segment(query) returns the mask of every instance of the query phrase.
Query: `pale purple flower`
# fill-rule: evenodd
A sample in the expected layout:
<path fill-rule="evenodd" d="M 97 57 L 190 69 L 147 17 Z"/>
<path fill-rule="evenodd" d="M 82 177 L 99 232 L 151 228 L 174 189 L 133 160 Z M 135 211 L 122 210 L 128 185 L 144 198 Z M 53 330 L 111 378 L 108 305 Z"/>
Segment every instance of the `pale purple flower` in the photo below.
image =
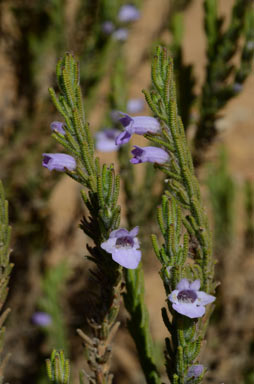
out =
<path fill-rule="evenodd" d="M 35 312 L 32 317 L 32 322 L 37 325 L 44 327 L 46 327 L 50 325 L 52 321 L 51 317 L 48 313 L 42 312 Z"/>
<path fill-rule="evenodd" d="M 178 284 L 175 290 L 169 295 L 169 299 L 173 304 L 173 309 L 179 313 L 190 318 L 198 318 L 203 316 L 205 312 L 205 305 L 212 303 L 215 299 L 215 297 L 206 293 L 207 292 L 199 291 L 200 287 L 200 280 L 198 279 L 191 283 L 184 277 Z"/>
<path fill-rule="evenodd" d="M 161 164 L 166 162 L 169 160 L 169 156 L 166 151 L 160 148 L 151 146 L 144 147 L 134 146 L 134 148 L 131 152 L 133 156 L 133 158 L 129 161 L 134 164 L 135 164 L 147 162 L 157 163 Z"/>
<path fill-rule="evenodd" d="M 243 87 L 243 85 L 239 83 L 234 83 L 233 85 L 233 89 L 235 93 L 240 93 L 242 91 Z"/>
<path fill-rule="evenodd" d="M 102 23 L 102 29 L 103 33 L 107 34 L 105 35 L 110 35 L 114 30 L 115 26 L 114 28 L 114 25 L 112 21 L 106 21 Z"/>
<path fill-rule="evenodd" d="M 152 117 L 146 116 L 137 116 L 133 117 L 127 114 L 120 112 L 119 113 L 120 117 L 119 120 L 123 127 L 124 127 L 124 131 L 116 138 L 116 144 L 124 144 L 128 142 L 133 134 L 143 135 L 147 133 L 155 133 L 159 132 L 160 128 L 160 124 L 158 120 Z"/>
<path fill-rule="evenodd" d="M 144 108 L 144 106 L 145 104 L 143 99 L 141 98 L 135 98 L 128 100 L 127 105 L 127 109 L 128 113 L 137 113 L 141 112 Z"/>
<path fill-rule="evenodd" d="M 109 152 L 118 150 L 119 146 L 115 144 L 116 137 L 119 135 L 120 131 L 115 129 L 105 129 L 105 130 L 97 132 L 96 135 L 96 148 L 98 151 L 105 152 Z"/>
<path fill-rule="evenodd" d="M 202 374 L 204 370 L 204 366 L 200 364 L 195 364 L 197 365 L 193 365 L 188 369 L 187 376 L 188 380 L 190 378 L 197 378 Z"/>
<path fill-rule="evenodd" d="M 126 268 L 131 269 L 136 269 L 141 259 L 141 252 L 139 249 L 140 245 L 137 236 L 139 229 L 140 228 L 136 227 L 130 231 L 122 228 L 117 230 L 112 231 L 109 237 L 109 239 L 101 244 L 101 248 L 107 252 L 112 254 L 112 259 L 117 263 Z"/>
<path fill-rule="evenodd" d="M 65 171 L 65 169 L 69 169 L 67 170 L 72 171 L 76 168 L 76 163 L 75 159 L 71 156 L 66 154 L 60 153 L 54 153 L 56 154 L 50 153 L 44 153 L 43 156 L 42 166 L 52 171 L 53 170 L 61 171 Z"/>
<path fill-rule="evenodd" d="M 118 14 L 118 20 L 121 22 L 130 22 L 138 20 L 140 17 L 140 12 L 135 6 L 130 4 L 126 4 L 121 7 Z"/>
<path fill-rule="evenodd" d="M 55 121 L 51 123 L 50 126 L 51 130 L 54 131 L 55 131 L 63 135 L 65 135 L 65 131 L 63 127 L 64 125 L 63 123 L 58 121 Z"/>
<path fill-rule="evenodd" d="M 112 36 L 115 40 L 123 42 L 127 40 L 128 36 L 128 30 L 124 28 L 120 28 L 116 30 L 112 33 Z"/>

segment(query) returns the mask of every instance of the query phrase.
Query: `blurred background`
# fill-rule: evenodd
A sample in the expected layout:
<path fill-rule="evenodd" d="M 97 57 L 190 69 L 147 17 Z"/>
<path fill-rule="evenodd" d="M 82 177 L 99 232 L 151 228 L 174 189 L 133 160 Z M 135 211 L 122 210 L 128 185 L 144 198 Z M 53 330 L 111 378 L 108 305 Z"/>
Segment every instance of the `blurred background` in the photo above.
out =
<path fill-rule="evenodd" d="M 42 153 L 63 151 L 50 137 L 50 123 L 60 118 L 48 96 L 48 87 L 55 86 L 55 68 L 58 58 L 68 50 L 79 57 L 81 82 L 84 93 L 87 118 L 94 133 L 113 124 L 109 116 L 113 109 L 126 109 L 128 100 L 143 98 L 141 90 L 150 87 L 150 61 L 156 44 L 161 43 L 170 48 L 173 56 L 180 95 L 180 105 L 190 143 L 194 142 L 193 152 L 199 178 L 214 234 L 214 246 L 217 263 L 216 275 L 219 282 L 217 306 L 209 329 L 203 363 L 211 369 L 204 381 L 208 383 L 253 384 L 254 380 L 254 125 L 254 97 L 253 52 L 250 60 L 241 54 L 249 42 L 249 50 L 254 50 L 253 25 L 245 32 L 228 36 L 236 50 L 221 65 L 232 61 L 235 71 L 221 78 L 219 85 L 224 89 L 231 86 L 227 96 L 214 93 L 212 97 L 222 101 L 212 116 L 204 113 L 204 85 L 209 83 L 208 70 L 207 38 L 204 29 L 204 9 L 202 0 L 139 0 L 131 2 L 141 13 L 135 20 L 121 21 L 117 15 L 124 2 L 118 0 L 0 0 L 0 178 L 3 182 L 10 207 L 10 222 L 12 226 L 12 249 L 11 260 L 15 265 L 11 278 L 7 307 L 11 307 L 5 340 L 5 351 L 12 354 L 5 371 L 5 380 L 13 384 L 47 383 L 44 360 L 50 355 L 52 348 L 63 348 L 72 363 L 72 383 L 78 383 L 78 371 L 84 366 L 82 341 L 76 332 L 77 328 L 85 329 L 89 303 L 88 294 L 90 262 L 85 259 L 87 240 L 78 226 L 83 214 L 79 186 L 67 176 L 41 167 Z M 146 300 L 150 315 L 151 328 L 158 351 L 158 362 L 163 373 L 163 348 L 166 332 L 160 312 L 165 300 L 163 287 L 158 274 L 159 267 L 151 249 L 149 241 L 150 229 L 143 239 L 144 248 L 143 259 L 145 274 Z M 127 314 L 123 308 L 120 315 L 121 329 L 115 339 L 113 365 L 116 383 L 145 383 L 136 355 L 135 346 L 126 328 Z M 238 3 L 236 18 L 246 24 L 243 13 L 248 2 L 221 0 L 218 4 L 218 16 L 223 17 L 222 32 L 231 26 L 233 6 Z M 200 121 L 211 122 L 216 132 L 204 142 L 197 137 Z M 97 151 L 103 163 L 118 162 L 117 152 L 103 153 Z M 123 208 L 122 225 L 126 224 L 127 207 Z M 141 106 L 138 114 L 149 114 L 148 108 Z M 135 145 L 144 143 L 143 139 L 134 137 Z M 143 172 L 140 165 L 134 169 L 139 175 Z"/>

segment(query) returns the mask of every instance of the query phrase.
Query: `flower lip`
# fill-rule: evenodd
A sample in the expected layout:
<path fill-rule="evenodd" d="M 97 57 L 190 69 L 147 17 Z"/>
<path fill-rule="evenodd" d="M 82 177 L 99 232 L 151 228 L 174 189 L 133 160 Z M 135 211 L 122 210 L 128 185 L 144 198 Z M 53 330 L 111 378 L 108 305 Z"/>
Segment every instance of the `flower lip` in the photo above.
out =
<path fill-rule="evenodd" d="M 122 132 L 116 137 L 115 142 L 116 145 L 122 145 L 128 142 L 129 142 L 130 139 L 132 135 L 128 130 L 126 130 Z"/>
<path fill-rule="evenodd" d="M 144 149 L 140 148 L 142 147 L 134 146 L 134 148 L 131 152 L 135 157 L 138 156 L 136 157 L 142 156 L 143 152 L 144 154 Z"/>
<path fill-rule="evenodd" d="M 125 127 L 129 126 L 132 122 L 133 124 L 133 118 L 126 114 L 124 114 L 124 116 L 120 118 L 119 119 L 120 123 L 124 126 L 123 127 L 127 128 Z"/>

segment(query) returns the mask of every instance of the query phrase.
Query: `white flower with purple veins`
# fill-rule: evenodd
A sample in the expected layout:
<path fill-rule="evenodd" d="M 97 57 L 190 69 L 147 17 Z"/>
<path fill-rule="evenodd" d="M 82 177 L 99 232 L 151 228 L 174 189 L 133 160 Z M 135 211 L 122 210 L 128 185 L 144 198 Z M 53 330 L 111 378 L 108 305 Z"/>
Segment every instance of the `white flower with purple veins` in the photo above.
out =
<path fill-rule="evenodd" d="M 160 148 L 151 146 L 144 147 L 134 146 L 134 148 L 131 152 L 133 156 L 133 158 L 129 161 L 134 164 L 148 162 L 162 164 L 168 161 L 169 160 L 169 156 L 166 151 Z"/>
<path fill-rule="evenodd" d="M 66 154 L 60 153 L 52 154 L 54 153 L 44 153 L 43 156 L 42 166 L 50 170 L 50 171 L 55 170 L 63 172 L 67 169 L 67 170 L 72 171 L 76 168 L 76 163 L 75 159 L 71 156 Z"/>
<path fill-rule="evenodd" d="M 118 14 L 118 20 L 121 22 L 132 22 L 138 20 L 140 17 L 140 12 L 135 6 L 130 4 L 126 4 L 121 7 Z"/>
<path fill-rule="evenodd" d="M 124 128 L 124 130 L 116 139 L 116 144 L 124 144 L 128 142 L 133 134 L 143 135 L 147 133 L 156 133 L 160 131 L 160 124 L 158 120 L 152 117 L 146 116 L 137 116 L 133 117 L 127 114 L 120 112 L 119 113 L 122 117 L 119 118 L 119 122 L 121 123 Z"/>
<path fill-rule="evenodd" d="M 169 295 L 169 299 L 173 304 L 173 309 L 179 313 L 190 318 L 198 318 L 203 316 L 205 312 L 205 305 L 212 303 L 215 299 L 215 297 L 206 293 L 202 291 L 199 291 L 200 287 L 200 280 L 198 279 L 191 283 L 184 277 L 177 285 L 176 289 Z"/>
<path fill-rule="evenodd" d="M 144 106 L 145 104 L 143 99 L 141 98 L 132 98 L 134 99 L 129 99 L 127 103 L 127 111 L 132 114 L 133 113 L 137 113 L 141 112 L 144 108 Z"/>
<path fill-rule="evenodd" d="M 139 249 L 140 245 L 137 236 L 140 227 L 136 227 L 130 231 L 122 228 L 114 231 L 110 233 L 109 239 L 101 244 L 101 248 L 107 252 L 112 254 L 112 258 L 115 262 L 124 267 L 128 269 L 136 269 L 141 259 L 141 252 Z"/>
<path fill-rule="evenodd" d="M 110 152 L 118 150 L 119 146 L 115 144 L 116 137 L 119 135 L 120 131 L 115 129 L 105 129 L 105 130 L 97 132 L 96 135 L 96 148 L 98 151 L 105 152 Z"/>

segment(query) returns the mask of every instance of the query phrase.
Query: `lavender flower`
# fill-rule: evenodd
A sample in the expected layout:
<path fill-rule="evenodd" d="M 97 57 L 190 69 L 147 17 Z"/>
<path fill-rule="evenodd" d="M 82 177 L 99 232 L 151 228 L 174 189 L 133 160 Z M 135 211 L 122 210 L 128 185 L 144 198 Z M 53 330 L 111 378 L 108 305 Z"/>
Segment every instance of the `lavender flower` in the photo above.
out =
<path fill-rule="evenodd" d="M 133 5 L 127 4 L 121 7 L 118 14 L 118 20 L 121 22 L 130 22 L 138 20 L 140 18 L 140 14 L 139 10 Z"/>
<path fill-rule="evenodd" d="M 114 25 L 112 21 L 104 21 L 106 22 L 102 23 L 102 29 L 103 33 L 107 34 L 105 35 L 110 35 L 114 30 Z"/>
<path fill-rule="evenodd" d="M 239 83 L 234 83 L 233 85 L 233 89 L 236 94 L 241 92 L 243 88 L 243 85 Z"/>
<path fill-rule="evenodd" d="M 139 229 L 140 228 L 136 227 L 129 232 L 128 230 L 122 228 L 114 231 L 110 233 L 109 239 L 101 244 L 101 248 L 108 252 L 112 254 L 112 259 L 117 263 L 126 268 L 131 269 L 136 269 L 141 259 L 141 251 L 138 249 L 140 245 L 137 236 Z"/>
<path fill-rule="evenodd" d="M 51 324 L 52 320 L 50 315 L 44 312 L 35 312 L 32 317 L 32 322 L 37 325 L 44 327 L 46 327 Z"/>
<path fill-rule="evenodd" d="M 120 28 L 116 30 L 112 33 L 112 36 L 115 40 L 124 42 L 125 41 L 127 40 L 128 36 L 128 30 L 123 28 Z"/>
<path fill-rule="evenodd" d="M 134 146 L 134 149 L 130 152 L 133 154 L 133 158 L 129 161 L 134 164 L 148 162 L 157 163 L 161 164 L 166 162 L 169 160 L 169 156 L 166 151 L 160 148 L 151 146 L 144 147 Z"/>
<path fill-rule="evenodd" d="M 44 152 L 43 157 L 42 165 L 46 168 L 50 170 L 65 171 L 65 169 L 69 169 L 67 170 L 72 171 L 76 168 L 76 163 L 75 159 L 71 156 L 66 154 L 60 153 L 53 154 L 51 153 L 45 153 Z"/>
<path fill-rule="evenodd" d="M 147 133 L 157 133 L 160 129 L 160 124 L 157 119 L 147 116 L 137 116 L 133 117 L 127 114 L 120 112 L 119 113 L 122 117 L 119 118 L 120 123 L 124 126 L 124 130 L 116 139 L 116 144 L 124 144 L 128 142 L 133 134 L 136 134 L 143 135 Z"/>
<path fill-rule="evenodd" d="M 190 283 L 187 279 L 183 278 L 178 284 L 175 290 L 169 295 L 169 299 L 173 304 L 174 310 L 181 314 L 190 318 L 195 318 L 202 317 L 205 312 L 205 305 L 212 303 L 215 299 L 215 297 L 206 293 L 202 291 L 199 291 L 200 287 L 200 280 L 195 280 L 194 282 Z"/>
<path fill-rule="evenodd" d="M 116 145 L 115 142 L 116 138 L 119 134 L 120 132 L 119 130 L 111 129 L 106 129 L 103 131 L 97 132 L 96 135 L 96 149 L 99 151 L 103 152 L 107 152 L 116 151 L 119 147 L 119 145 Z"/>
<path fill-rule="evenodd" d="M 63 135 L 65 135 L 65 131 L 63 127 L 64 125 L 63 123 L 58 121 L 55 121 L 51 123 L 50 126 L 51 130 L 54 131 L 55 131 Z"/>
<path fill-rule="evenodd" d="M 130 113 L 137 113 L 141 112 L 144 108 L 144 100 L 141 98 L 132 98 L 134 99 L 130 99 L 127 103 L 127 111 Z"/>
<path fill-rule="evenodd" d="M 190 378 L 197 378 L 202 374 L 204 370 L 204 366 L 200 364 L 195 364 L 197 365 L 193 365 L 188 369 L 187 376 L 188 380 Z"/>

